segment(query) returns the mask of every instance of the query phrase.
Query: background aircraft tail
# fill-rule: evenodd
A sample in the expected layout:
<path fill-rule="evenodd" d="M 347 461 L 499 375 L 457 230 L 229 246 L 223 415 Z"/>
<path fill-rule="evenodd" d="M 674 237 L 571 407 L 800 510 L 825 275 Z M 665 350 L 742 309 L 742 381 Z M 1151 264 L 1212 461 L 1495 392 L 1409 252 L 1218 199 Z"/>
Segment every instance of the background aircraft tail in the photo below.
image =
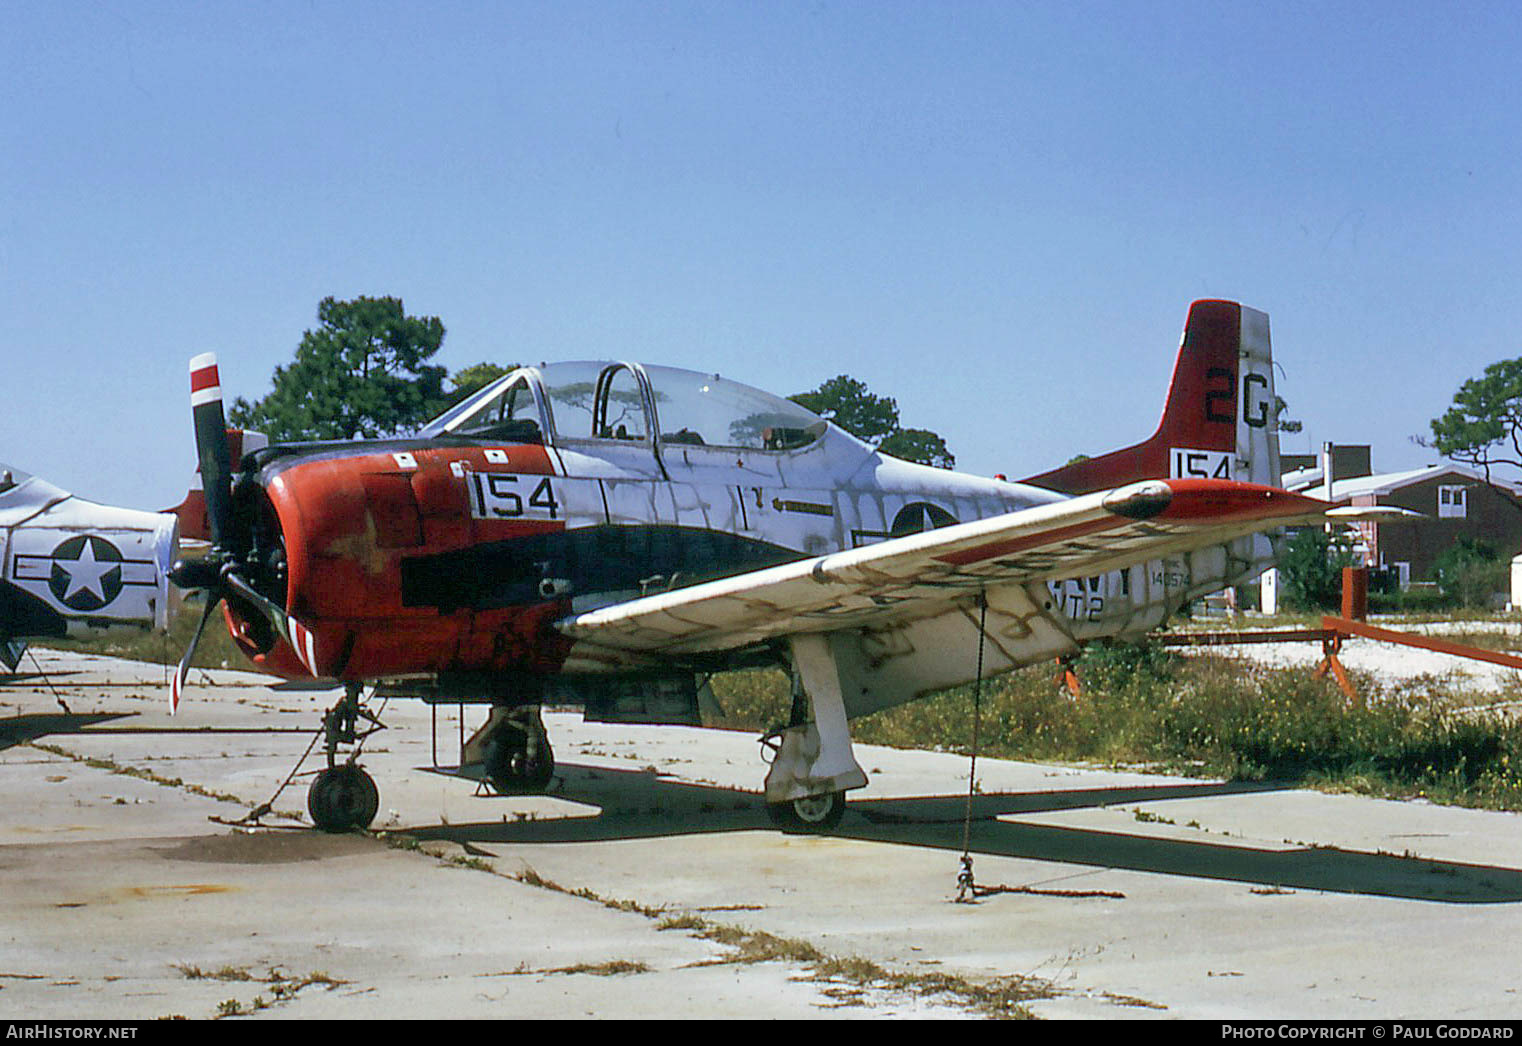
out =
<path fill-rule="evenodd" d="M 195 475 L 195 485 L 189 489 L 185 498 L 179 505 L 162 510 L 178 516 L 181 539 L 207 541 L 211 540 L 211 528 L 199 467 Z M 230 460 L 235 468 L 245 454 L 269 445 L 268 437 L 257 431 L 228 428 L 226 432 Z"/>
<path fill-rule="evenodd" d="M 1189 477 L 1229 479 L 1278 487 L 1281 481 L 1273 370 L 1267 314 L 1232 302 L 1205 300 L 1191 304 L 1161 421 L 1152 438 L 1130 447 L 1075 462 L 1024 480 L 1029 484 L 1072 495 L 1113 488 L 1141 479 Z"/>

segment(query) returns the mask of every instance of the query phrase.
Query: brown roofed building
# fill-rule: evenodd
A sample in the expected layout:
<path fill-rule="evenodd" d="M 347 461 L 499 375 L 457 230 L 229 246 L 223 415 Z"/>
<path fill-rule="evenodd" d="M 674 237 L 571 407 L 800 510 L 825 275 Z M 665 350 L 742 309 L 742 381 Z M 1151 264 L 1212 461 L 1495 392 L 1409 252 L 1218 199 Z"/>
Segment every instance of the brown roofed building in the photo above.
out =
<path fill-rule="evenodd" d="M 1522 495 L 1514 487 L 1494 481 L 1487 483 L 1482 473 L 1457 465 L 1436 465 L 1404 472 L 1380 474 L 1348 479 L 1334 479 L 1330 499 L 1359 506 L 1390 505 L 1421 513 L 1421 518 L 1392 522 L 1355 524 L 1362 536 L 1368 566 L 1397 569 L 1403 583 L 1436 581 L 1436 559 L 1462 538 L 1488 542 L 1504 560 L 1522 553 Z M 1285 486 L 1315 498 L 1328 497 L 1318 469 L 1285 475 Z"/>

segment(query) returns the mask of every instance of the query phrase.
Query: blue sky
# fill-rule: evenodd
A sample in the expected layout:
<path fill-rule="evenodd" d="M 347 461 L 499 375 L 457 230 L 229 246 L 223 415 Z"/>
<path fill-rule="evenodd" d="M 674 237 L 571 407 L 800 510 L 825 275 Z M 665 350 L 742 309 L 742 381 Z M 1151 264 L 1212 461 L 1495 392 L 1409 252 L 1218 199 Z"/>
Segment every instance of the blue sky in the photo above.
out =
<path fill-rule="evenodd" d="M 149 508 L 177 502 L 194 466 L 185 361 L 215 350 L 228 395 L 262 396 L 326 296 L 393 295 L 447 325 L 443 364 L 618 357 L 710 370 L 785 394 L 845 372 L 898 399 L 905 423 L 942 432 L 965 470 L 1020 476 L 1143 438 L 1154 428 L 1188 302 L 1231 297 L 1270 313 L 1281 392 L 1306 431 L 1283 441 L 1294 452 L 1328 441 L 1373 443 L 1375 468 L 1397 470 L 1434 459 L 1411 441 L 1487 363 L 1518 356 L 1522 261 L 1522 9 L 1513 4 L 1287 3 L 74 3 L 6 0 L 0 14 L 0 350 L 5 366 L 0 458 L 91 498 Z"/>

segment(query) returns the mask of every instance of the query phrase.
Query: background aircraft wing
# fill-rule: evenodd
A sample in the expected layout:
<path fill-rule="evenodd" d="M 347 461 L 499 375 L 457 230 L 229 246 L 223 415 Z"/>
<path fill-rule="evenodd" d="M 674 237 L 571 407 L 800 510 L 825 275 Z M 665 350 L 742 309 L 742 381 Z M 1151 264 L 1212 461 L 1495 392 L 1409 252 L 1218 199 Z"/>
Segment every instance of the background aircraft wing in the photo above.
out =
<path fill-rule="evenodd" d="M 1189 552 L 1290 523 L 1322 520 L 1334 506 L 1276 488 L 1222 480 L 1171 479 L 1148 481 L 693 586 L 577 614 L 560 621 L 556 627 L 577 641 L 610 650 L 673 655 L 736 649 L 789 634 L 887 628 L 943 614 L 978 593 L 1096 575 Z M 1034 616 L 1052 611 L 1049 602 L 1031 607 Z"/>

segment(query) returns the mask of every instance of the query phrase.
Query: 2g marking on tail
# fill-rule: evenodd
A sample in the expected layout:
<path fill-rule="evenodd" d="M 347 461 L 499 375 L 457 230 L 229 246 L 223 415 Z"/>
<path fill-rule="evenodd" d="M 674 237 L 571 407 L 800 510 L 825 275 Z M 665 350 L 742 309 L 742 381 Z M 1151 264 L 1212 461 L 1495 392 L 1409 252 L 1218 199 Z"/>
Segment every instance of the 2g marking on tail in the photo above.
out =
<path fill-rule="evenodd" d="M 1236 375 L 1229 367 L 1210 367 L 1206 372 L 1207 388 L 1204 399 L 1206 422 L 1231 424 L 1235 421 Z M 1255 371 L 1249 371 L 1242 377 L 1242 421 L 1252 428 L 1267 428 L 1273 413 L 1269 393 L 1271 386 L 1267 377 Z"/>

